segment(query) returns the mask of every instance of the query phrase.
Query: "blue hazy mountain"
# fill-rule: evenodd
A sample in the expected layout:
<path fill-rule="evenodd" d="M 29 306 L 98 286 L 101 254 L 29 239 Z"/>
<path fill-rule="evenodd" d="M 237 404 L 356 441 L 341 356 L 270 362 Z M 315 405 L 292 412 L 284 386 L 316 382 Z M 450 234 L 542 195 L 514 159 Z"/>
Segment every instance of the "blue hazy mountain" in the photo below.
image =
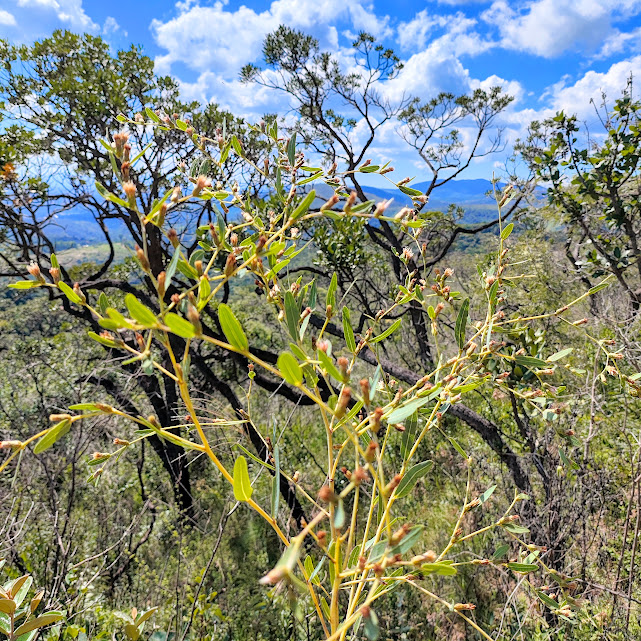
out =
<path fill-rule="evenodd" d="M 471 179 L 469 180 L 453 180 L 434 190 L 428 205 L 430 210 L 446 211 L 451 204 L 461 206 L 465 211 L 463 222 L 471 224 L 491 220 L 496 214 L 496 204 L 488 194 L 492 189 L 492 182 L 484 179 Z M 47 229 L 49 235 L 60 248 L 69 247 L 79 244 L 92 244 L 105 242 L 104 236 L 93 218 L 92 213 L 81 205 L 56 216 Z M 377 201 L 391 198 L 394 202 L 390 206 L 390 211 L 411 204 L 411 200 L 396 189 L 391 189 L 368 186 L 364 186 L 364 191 L 369 198 Z M 107 221 L 108 227 L 113 240 L 117 241 L 127 237 L 124 225 L 119 221 Z M 333 192 L 330 187 L 322 184 L 315 187 L 320 199 L 328 199 Z M 428 182 L 412 183 L 412 187 L 423 191 L 428 188 Z"/>

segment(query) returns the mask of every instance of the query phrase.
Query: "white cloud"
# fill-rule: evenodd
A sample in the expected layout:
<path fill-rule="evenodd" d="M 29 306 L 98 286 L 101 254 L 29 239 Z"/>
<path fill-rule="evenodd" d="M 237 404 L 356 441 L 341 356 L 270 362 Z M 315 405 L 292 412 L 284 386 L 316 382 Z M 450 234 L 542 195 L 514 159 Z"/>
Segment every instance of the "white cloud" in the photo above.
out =
<path fill-rule="evenodd" d="M 9 12 L 4 10 L 0 10 L 0 25 L 9 26 L 15 26 L 16 22 L 15 17 Z"/>
<path fill-rule="evenodd" d="M 515 10 L 512 3 L 505 0 L 495 0 L 489 9 L 484 12 L 482 16 L 487 23 L 498 27 L 503 47 L 536 54 L 543 57 L 552 58 L 558 56 L 565 51 L 581 46 L 595 51 L 603 41 L 613 33 L 612 21 L 641 12 L 641 4 L 636 0 L 536 0 L 526 3 L 522 10 Z"/>
<path fill-rule="evenodd" d="M 249 7 L 241 6 L 234 10 L 229 10 L 224 2 L 218 1 L 211 6 L 202 6 L 190 0 L 177 4 L 179 15 L 165 23 L 156 19 L 152 21 L 151 28 L 158 45 L 167 50 L 167 54 L 157 57 L 156 62 L 158 70 L 164 73 L 169 72 L 173 63 L 181 62 L 201 72 L 213 69 L 218 73 L 228 78 L 236 77 L 242 65 L 256 60 L 260 54 L 264 37 L 281 24 L 311 32 L 318 36 L 322 44 L 336 44 L 337 32 L 333 24 L 340 20 L 348 20 L 356 30 L 367 30 L 379 38 L 390 34 L 389 17 L 377 17 L 372 6 L 361 0 L 326 0 L 322 2 L 311 2 L 307 0 L 274 0 L 265 11 L 258 13 Z"/>
<path fill-rule="evenodd" d="M 623 52 L 627 50 L 638 51 L 641 47 L 641 27 L 628 32 L 623 32 L 616 30 L 606 39 L 596 57 L 599 58 L 607 58 Z"/>
<path fill-rule="evenodd" d="M 99 28 L 97 24 L 93 22 L 85 12 L 82 6 L 82 0 L 18 0 L 18 6 L 23 7 L 30 7 L 54 11 L 57 17 L 60 21 L 78 29 L 89 31 L 95 31 Z"/>
<path fill-rule="evenodd" d="M 404 63 L 404 67 L 397 78 L 387 83 L 382 92 L 389 98 L 397 101 L 404 95 L 412 94 L 424 98 L 429 98 L 441 91 L 459 93 L 467 91 L 471 85 L 468 70 L 464 67 L 459 58 L 465 55 L 477 55 L 494 47 L 493 43 L 483 39 L 474 29 L 476 21 L 459 13 L 446 17 L 444 34 L 432 40 L 426 48 L 413 55 Z"/>
<path fill-rule="evenodd" d="M 398 27 L 398 41 L 402 50 L 421 48 L 425 47 L 428 36 L 431 36 L 437 28 L 441 28 L 446 26 L 448 21 L 448 16 L 432 15 L 426 8 L 420 12 L 410 21 L 401 23 Z"/>
<path fill-rule="evenodd" d="M 116 32 L 120 30 L 120 26 L 116 19 L 109 15 L 105 20 L 102 28 L 102 32 L 105 36 Z"/>
<path fill-rule="evenodd" d="M 611 104 L 618 98 L 626 87 L 630 76 L 637 77 L 641 76 L 641 54 L 631 58 L 612 64 L 606 72 L 587 71 L 578 81 L 571 85 L 563 83 L 557 83 L 551 95 L 550 106 L 553 111 L 562 110 L 571 113 L 577 113 L 582 118 L 594 116 L 594 109 L 590 102 L 592 98 L 599 104 L 602 93 L 606 94 Z"/>

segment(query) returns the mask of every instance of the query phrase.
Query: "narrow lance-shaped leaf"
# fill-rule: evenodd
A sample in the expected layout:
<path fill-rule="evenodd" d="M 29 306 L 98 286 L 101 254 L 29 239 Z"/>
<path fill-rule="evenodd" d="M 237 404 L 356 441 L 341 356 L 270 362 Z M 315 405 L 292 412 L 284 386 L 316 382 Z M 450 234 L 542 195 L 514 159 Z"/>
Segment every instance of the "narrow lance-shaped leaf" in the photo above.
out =
<path fill-rule="evenodd" d="M 337 288 L 337 275 L 335 272 L 332 276 L 327 292 L 326 299 L 326 307 L 330 307 L 334 309 L 336 305 L 336 301 L 335 296 Z"/>
<path fill-rule="evenodd" d="M 302 384 L 303 380 L 303 373 L 301 368 L 294 356 L 288 352 L 284 352 L 278 357 L 277 364 L 278 368 L 286 382 L 296 386 Z"/>
<path fill-rule="evenodd" d="M 294 168 L 296 157 L 296 133 L 294 132 L 290 138 L 287 145 L 287 153 L 290 167 Z"/>
<path fill-rule="evenodd" d="M 455 329 L 455 336 L 458 347 L 462 350 L 464 348 L 466 341 L 466 337 L 465 333 L 468 319 L 469 306 L 470 302 L 468 297 L 462 303 L 456 320 Z"/>
<path fill-rule="evenodd" d="M 402 322 L 402 318 L 398 318 L 390 327 L 377 336 L 369 340 L 369 344 L 374 344 L 379 342 L 387 338 L 399 328 Z"/>
<path fill-rule="evenodd" d="M 224 333 L 229 343 L 237 349 L 244 352 L 248 351 L 248 341 L 240 323 L 235 316 L 230 308 L 227 304 L 221 303 L 218 308 L 219 319 L 223 333 Z"/>
<path fill-rule="evenodd" d="M 151 328 L 157 326 L 157 321 L 156 316 L 153 311 L 138 300 L 133 294 L 130 293 L 125 296 L 125 303 L 132 319 L 145 327 Z"/>
<path fill-rule="evenodd" d="M 311 190 L 294 210 L 291 215 L 291 219 L 295 220 L 304 215 L 309 209 L 316 198 L 316 194 L 315 190 Z"/>
<path fill-rule="evenodd" d="M 402 498 L 410 493 L 418 481 L 429 472 L 433 465 L 433 462 L 428 460 L 417 464 L 413 466 L 408 470 L 404 474 L 401 481 L 396 490 L 395 497 L 398 498 Z"/>
<path fill-rule="evenodd" d="M 285 293 L 284 301 L 285 313 L 288 329 L 291 336 L 295 341 L 298 340 L 298 323 L 300 316 L 299 308 L 291 291 L 287 290 Z"/>
<path fill-rule="evenodd" d="M 249 476 L 247 462 L 243 456 L 239 456 L 235 461 L 233 473 L 234 488 L 234 495 L 237 501 L 247 501 L 250 499 L 253 492 Z"/>
<path fill-rule="evenodd" d="M 356 344 L 350 318 L 350 313 L 348 308 L 344 305 L 342 315 L 344 336 L 346 345 L 350 352 L 354 353 L 356 350 Z"/>
<path fill-rule="evenodd" d="M 33 450 L 35 454 L 39 454 L 50 448 L 52 446 L 69 431 L 72 422 L 68 419 L 64 419 L 50 428 L 46 434 L 37 442 Z"/>

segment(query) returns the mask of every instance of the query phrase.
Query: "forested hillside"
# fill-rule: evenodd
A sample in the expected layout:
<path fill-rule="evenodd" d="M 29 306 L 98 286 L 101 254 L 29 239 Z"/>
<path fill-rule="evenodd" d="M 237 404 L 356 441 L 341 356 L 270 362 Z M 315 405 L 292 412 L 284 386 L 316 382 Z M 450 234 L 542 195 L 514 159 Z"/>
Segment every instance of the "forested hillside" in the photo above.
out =
<path fill-rule="evenodd" d="M 254 122 L 208 103 L 184 102 L 176 79 L 158 74 L 141 48 L 114 51 L 101 37 L 59 31 L 31 45 L 0 44 L 0 284 L 0 474 L 3 582 L 0 598 L 0 630 L 10 641 L 115 639 L 164 641 L 273 640 L 628 640 L 641 636 L 640 530 L 641 522 L 640 304 L 641 300 L 641 106 L 628 87 L 610 101 L 597 136 L 567 112 L 533 124 L 513 149 L 516 170 L 493 181 L 465 177 L 474 161 L 506 147 L 499 119 L 513 98 L 497 86 L 458 95 L 443 93 L 431 100 L 382 98 L 376 83 L 400 73 L 401 59 L 363 32 L 355 41 L 360 67 L 347 70 L 311 36 L 282 26 L 264 40 L 264 64 L 238 70 L 247 86 L 283 92 L 294 110 Z M 421 171 L 413 180 L 398 174 L 375 144 L 386 122 L 396 126 Z M 357 114 L 369 135 L 353 134 Z"/>

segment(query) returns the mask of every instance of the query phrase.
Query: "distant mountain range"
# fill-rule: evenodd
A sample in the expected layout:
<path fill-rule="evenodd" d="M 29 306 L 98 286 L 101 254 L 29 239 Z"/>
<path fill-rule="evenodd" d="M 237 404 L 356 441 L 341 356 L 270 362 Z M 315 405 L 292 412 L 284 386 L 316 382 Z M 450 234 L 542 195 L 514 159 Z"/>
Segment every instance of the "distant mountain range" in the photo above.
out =
<path fill-rule="evenodd" d="M 433 193 L 427 206 L 430 210 L 445 211 L 452 204 L 460 206 L 465 210 L 463 222 L 471 224 L 484 222 L 494 217 L 496 212 L 496 203 L 488 194 L 492 189 L 492 183 L 484 179 L 471 179 L 467 180 L 453 180 L 436 189 Z M 54 222 L 46 230 L 59 248 L 65 248 L 80 245 L 89 245 L 104 242 L 104 237 L 94 220 L 92 214 L 82 207 L 76 207 L 57 216 Z M 394 201 L 390 206 L 391 211 L 412 203 L 411 199 L 395 189 L 386 189 L 364 185 L 364 191 L 369 198 L 377 201 L 390 199 Z M 123 223 L 109 220 L 107 224 L 114 240 L 119 240 L 127 237 Z M 321 183 L 316 189 L 320 199 L 328 199 L 332 193 L 331 188 Z M 410 187 L 424 191 L 430 183 L 413 183 Z"/>

